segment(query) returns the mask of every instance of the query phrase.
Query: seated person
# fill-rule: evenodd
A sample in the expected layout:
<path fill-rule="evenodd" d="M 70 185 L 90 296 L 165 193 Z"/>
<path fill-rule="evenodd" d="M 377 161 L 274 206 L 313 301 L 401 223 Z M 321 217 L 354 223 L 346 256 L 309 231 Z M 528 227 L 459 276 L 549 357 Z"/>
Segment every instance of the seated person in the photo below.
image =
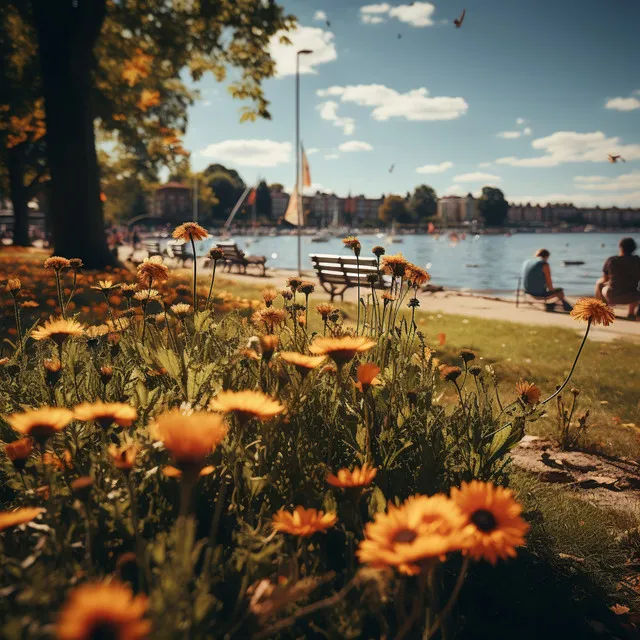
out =
<path fill-rule="evenodd" d="M 562 288 L 554 288 L 551 277 L 550 268 L 548 262 L 551 253 L 545 249 L 539 249 L 535 254 L 535 258 L 527 260 L 523 263 L 522 272 L 522 279 L 524 292 L 538 299 L 543 299 L 546 303 L 546 311 L 555 311 L 555 302 L 548 302 L 556 299 L 560 301 L 565 311 L 571 311 L 572 307 L 565 299 L 564 293 Z"/>
<path fill-rule="evenodd" d="M 603 277 L 597 281 L 595 294 L 597 298 L 611 305 L 628 305 L 628 319 L 635 319 L 640 313 L 640 256 L 634 255 L 637 245 L 632 237 L 621 238 L 619 245 L 619 255 L 608 258 L 603 267 Z"/>

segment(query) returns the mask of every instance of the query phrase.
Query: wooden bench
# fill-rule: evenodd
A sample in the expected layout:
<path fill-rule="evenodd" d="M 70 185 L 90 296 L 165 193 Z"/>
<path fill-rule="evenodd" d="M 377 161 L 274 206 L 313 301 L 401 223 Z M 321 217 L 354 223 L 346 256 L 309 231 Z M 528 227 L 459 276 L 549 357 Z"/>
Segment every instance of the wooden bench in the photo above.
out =
<path fill-rule="evenodd" d="M 193 260 L 193 256 L 191 244 L 186 242 L 181 244 L 175 243 L 168 243 L 166 249 L 166 253 L 168 257 L 180 261 L 183 267 L 184 267 L 187 261 Z"/>
<path fill-rule="evenodd" d="M 232 242 L 220 242 L 215 246 L 223 251 L 223 270 L 230 272 L 232 267 L 236 267 L 238 271 L 245 274 L 248 266 L 260 268 L 262 277 L 266 274 L 266 262 L 267 258 L 264 256 L 246 256 L 244 251 L 240 250 L 236 243 Z"/>
<path fill-rule="evenodd" d="M 143 248 L 147 251 L 148 257 L 159 256 L 163 255 L 161 250 L 159 241 L 152 241 L 148 240 L 143 242 Z"/>
<path fill-rule="evenodd" d="M 391 278 L 379 272 L 376 257 L 360 257 L 358 261 L 355 256 L 344 256 L 324 254 L 309 254 L 320 283 L 324 289 L 330 296 L 332 302 L 337 295 L 343 301 L 345 292 L 348 288 L 357 287 L 359 282 L 361 289 L 368 290 L 371 286 L 367 279 L 370 274 L 378 274 L 378 280 L 375 288 L 383 289 L 391 287 Z"/>

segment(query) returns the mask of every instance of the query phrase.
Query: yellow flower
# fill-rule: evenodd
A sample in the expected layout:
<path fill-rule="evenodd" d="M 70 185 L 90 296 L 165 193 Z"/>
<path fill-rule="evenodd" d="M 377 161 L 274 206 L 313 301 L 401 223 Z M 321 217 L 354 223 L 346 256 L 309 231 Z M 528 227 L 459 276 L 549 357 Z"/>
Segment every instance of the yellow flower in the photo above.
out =
<path fill-rule="evenodd" d="M 96 290 L 104 292 L 108 292 L 121 286 L 119 284 L 115 284 L 110 280 L 100 280 L 97 286 L 92 286 L 89 288 Z"/>
<path fill-rule="evenodd" d="M 270 288 L 267 288 L 262 291 L 262 296 L 265 303 L 267 307 L 270 307 L 272 303 L 276 298 L 278 294 L 275 290 Z"/>
<path fill-rule="evenodd" d="M 172 234 L 173 238 L 182 240 L 186 242 L 191 240 L 196 241 L 206 239 L 209 235 L 206 229 L 194 222 L 186 222 L 176 227 Z"/>
<path fill-rule="evenodd" d="M 9 528 L 23 524 L 25 524 L 35 519 L 44 509 L 39 508 L 25 507 L 26 508 L 21 508 L 11 511 L 0 511 L 0 531 Z"/>
<path fill-rule="evenodd" d="M 216 411 L 226 413 L 234 413 L 242 423 L 251 418 L 256 418 L 263 421 L 274 417 L 284 411 L 284 406 L 272 398 L 258 391 L 246 390 L 241 391 L 221 391 L 210 403 L 209 407 L 212 411 Z"/>
<path fill-rule="evenodd" d="M 90 339 L 94 340 L 105 335 L 109 332 L 109 327 L 103 323 L 102 325 L 98 325 L 90 326 L 85 330 L 85 336 Z"/>
<path fill-rule="evenodd" d="M 615 319 L 615 315 L 612 309 L 606 303 L 594 298 L 583 298 L 578 300 L 570 314 L 573 318 L 580 321 L 589 322 L 594 325 L 598 325 L 609 326 Z"/>
<path fill-rule="evenodd" d="M 500 559 L 516 556 L 515 548 L 524 544 L 529 525 L 521 518 L 522 506 L 514 499 L 511 490 L 474 480 L 469 483 L 463 483 L 460 489 L 454 488 L 451 492 L 452 499 L 458 506 L 473 528 L 468 554 L 475 559 L 484 559 L 494 564 Z"/>
<path fill-rule="evenodd" d="M 394 255 L 387 255 L 382 258 L 382 265 L 384 270 L 395 277 L 400 277 L 404 276 L 406 269 L 410 263 L 401 254 Z"/>
<path fill-rule="evenodd" d="M 280 359 L 288 364 L 295 366 L 299 373 L 304 377 L 312 370 L 316 368 L 326 360 L 326 356 L 322 355 L 318 356 L 312 356 L 306 355 L 296 352 L 280 352 Z"/>
<path fill-rule="evenodd" d="M 6 290 L 10 293 L 14 293 L 21 290 L 21 281 L 17 278 L 9 278 L 6 285 Z"/>
<path fill-rule="evenodd" d="M 163 262 L 161 256 L 153 256 L 145 259 L 137 268 L 137 276 L 140 281 L 146 283 L 154 280 L 159 282 L 164 281 L 168 278 L 169 273 L 169 269 Z"/>
<path fill-rule="evenodd" d="M 431 278 L 427 271 L 409 262 L 405 271 L 405 278 L 410 282 L 412 287 L 419 287 L 427 283 Z"/>
<path fill-rule="evenodd" d="M 381 383 L 377 376 L 380 372 L 380 367 L 372 362 L 359 365 L 357 372 L 357 378 L 358 380 L 355 384 L 356 388 L 363 393 L 368 391 L 371 386 L 381 385 Z"/>
<path fill-rule="evenodd" d="M 320 337 L 315 339 L 309 350 L 316 355 L 327 355 L 335 361 L 339 366 L 343 365 L 353 359 L 357 353 L 364 353 L 372 348 L 377 344 L 373 341 L 363 336 L 345 336 L 341 337 Z"/>
<path fill-rule="evenodd" d="M 223 441 L 227 433 L 228 429 L 219 415 L 206 412 L 194 412 L 189 415 L 184 415 L 178 409 L 159 415 L 152 430 L 158 440 L 162 441 L 164 446 L 173 458 L 177 466 L 182 469 L 195 469 L 200 470 L 204 465 L 205 458 Z"/>
<path fill-rule="evenodd" d="M 60 271 L 63 269 L 69 268 L 71 266 L 71 262 L 67 259 L 63 257 L 56 256 L 52 256 L 44 261 L 44 268 L 48 269 L 52 269 L 56 271 Z"/>
<path fill-rule="evenodd" d="M 160 300 L 160 293 L 155 289 L 145 289 L 137 292 L 133 295 L 135 299 L 141 302 L 149 302 L 155 300 Z"/>
<path fill-rule="evenodd" d="M 282 309 L 276 309 L 271 307 L 271 308 L 262 309 L 255 312 L 252 317 L 252 322 L 257 325 L 264 323 L 271 334 L 276 326 L 282 324 L 286 318 L 286 312 Z"/>
<path fill-rule="evenodd" d="M 62 345 L 67 338 L 80 336 L 84 333 L 84 329 L 82 325 L 75 320 L 51 317 L 45 322 L 43 326 L 39 327 L 32 332 L 31 336 L 34 340 L 38 341 L 46 339 L 51 339 L 59 345 Z"/>
<path fill-rule="evenodd" d="M 541 395 L 540 389 L 533 383 L 521 380 L 516 385 L 516 391 L 519 397 L 525 404 L 532 405 L 536 404 L 539 402 Z"/>
<path fill-rule="evenodd" d="M 85 402 L 75 407 L 74 411 L 76 419 L 86 422 L 91 421 L 97 422 L 102 429 L 107 429 L 113 424 L 125 427 L 130 427 L 137 417 L 137 410 L 133 407 L 124 403 L 105 403 L 98 399 L 96 402 L 92 403 Z"/>
<path fill-rule="evenodd" d="M 329 303 L 322 303 L 318 305 L 317 304 L 316 309 L 317 313 L 321 316 L 322 320 L 326 322 L 332 312 L 336 310 L 335 306 Z"/>
<path fill-rule="evenodd" d="M 192 309 L 191 305 L 184 303 L 179 303 L 171 306 L 170 309 L 177 317 L 181 319 L 185 317 L 190 313 Z"/>
<path fill-rule="evenodd" d="M 360 543 L 357 554 L 361 562 L 378 569 L 394 567 L 403 574 L 414 575 L 420 573 L 424 566 L 444 557 L 448 553 L 466 548 L 471 530 L 463 514 L 456 504 L 444 495 L 439 494 L 431 497 L 417 496 L 410 498 L 398 508 L 390 504 L 387 513 L 376 513 L 374 520 L 365 526 L 365 539 Z"/>
<path fill-rule="evenodd" d="M 15 468 L 21 471 L 25 468 L 27 461 L 33 450 L 33 444 L 31 438 L 27 437 L 23 437 L 13 442 L 4 445 L 4 450 L 7 457 L 13 464 Z"/>
<path fill-rule="evenodd" d="M 139 451 L 138 446 L 131 444 L 120 447 L 114 444 L 111 444 L 108 449 L 108 453 L 114 466 L 124 471 L 130 471 L 133 467 Z"/>
<path fill-rule="evenodd" d="M 315 533 L 319 532 L 326 533 L 326 530 L 334 526 L 337 521 L 337 515 L 332 512 L 325 513 L 315 509 L 306 509 L 298 505 L 292 513 L 281 508 L 273 517 L 273 527 L 275 531 L 283 532 L 302 537 L 309 537 Z"/>
<path fill-rule="evenodd" d="M 17 413 L 6 417 L 6 421 L 13 427 L 13 429 L 26 436 L 31 436 L 41 442 L 52 436 L 66 427 L 73 418 L 73 413 L 69 410 L 64 408 L 44 407 L 39 409 L 29 410 L 22 413 Z"/>
<path fill-rule="evenodd" d="M 116 640 L 141 640 L 150 636 L 151 630 L 151 622 L 145 618 L 149 603 L 147 598 L 144 594 L 134 595 L 130 587 L 117 581 L 88 583 L 77 587 L 71 592 L 62 609 L 56 627 L 56 637 L 60 640 L 93 640 L 97 638 L 110 638 Z"/>
<path fill-rule="evenodd" d="M 353 236 L 349 236 L 345 238 L 344 237 L 343 242 L 344 246 L 353 250 L 354 254 L 356 257 L 360 255 L 361 248 L 361 244 L 357 237 Z"/>
<path fill-rule="evenodd" d="M 327 483 L 334 487 L 343 488 L 359 488 L 369 485 L 373 480 L 377 473 L 377 469 L 366 463 L 360 468 L 356 467 L 351 471 L 345 468 L 338 471 L 336 475 L 330 473 L 327 477 Z"/>

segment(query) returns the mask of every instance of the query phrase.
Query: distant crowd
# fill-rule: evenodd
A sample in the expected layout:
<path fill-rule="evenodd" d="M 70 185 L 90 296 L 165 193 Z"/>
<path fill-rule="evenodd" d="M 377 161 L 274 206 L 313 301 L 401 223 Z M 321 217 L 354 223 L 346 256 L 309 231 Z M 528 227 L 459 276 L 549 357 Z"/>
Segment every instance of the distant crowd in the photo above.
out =
<path fill-rule="evenodd" d="M 608 258 L 603 265 L 602 276 L 595 284 L 595 297 L 611 306 L 624 305 L 628 307 L 627 319 L 634 320 L 640 316 L 640 256 L 636 255 L 637 245 L 632 237 L 624 237 L 619 242 L 619 254 Z M 572 307 L 566 299 L 563 288 L 554 287 L 549 263 L 550 253 L 547 249 L 538 249 L 534 258 L 524 261 L 522 269 L 522 281 L 524 292 L 537 299 L 545 302 L 547 311 L 555 311 L 556 304 L 560 303 L 565 311 L 571 311 Z"/>

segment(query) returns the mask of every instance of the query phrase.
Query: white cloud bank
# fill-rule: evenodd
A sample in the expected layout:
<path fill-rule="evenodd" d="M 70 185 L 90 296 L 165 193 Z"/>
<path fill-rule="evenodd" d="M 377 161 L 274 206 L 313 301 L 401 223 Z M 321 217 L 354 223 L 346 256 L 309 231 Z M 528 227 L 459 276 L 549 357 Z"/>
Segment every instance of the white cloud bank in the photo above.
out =
<path fill-rule="evenodd" d="M 379 24 L 386 21 L 387 18 L 394 18 L 404 23 L 414 27 L 426 27 L 434 24 L 432 17 L 436 7 L 432 3 L 426 2 L 415 2 L 393 6 L 386 2 L 384 3 L 374 4 L 362 6 L 360 10 L 361 21 L 365 24 Z"/>
<path fill-rule="evenodd" d="M 327 13 L 321 10 L 317 10 L 314 15 L 314 20 L 317 21 L 327 21 L 328 18 Z"/>
<path fill-rule="evenodd" d="M 494 161 L 498 164 L 519 167 L 554 167 L 564 163 L 579 162 L 607 162 L 609 153 L 622 155 L 626 160 L 640 160 L 640 144 L 622 144 L 620 137 L 609 138 L 602 132 L 579 133 L 574 131 L 558 131 L 549 136 L 534 140 L 531 144 L 532 148 L 544 151 L 545 155 L 526 158 L 518 158 L 513 156 L 500 158 Z"/>
<path fill-rule="evenodd" d="M 624 112 L 640 109 L 640 99 L 634 95 L 640 95 L 640 91 L 635 91 L 633 96 L 629 97 L 617 97 L 609 99 L 605 104 L 606 109 L 614 110 Z"/>
<path fill-rule="evenodd" d="M 501 177 L 496 175 L 491 174 L 482 172 L 472 172 L 470 173 L 462 174 L 454 177 L 453 179 L 455 183 L 466 182 L 490 182 L 497 183 L 501 181 Z"/>
<path fill-rule="evenodd" d="M 502 131 L 497 134 L 497 136 L 506 139 L 516 139 L 521 137 L 522 133 L 519 131 Z"/>
<path fill-rule="evenodd" d="M 384 121 L 394 117 L 404 118 L 413 121 L 439 121 L 456 119 L 467 113 L 469 104 L 461 97 L 428 97 L 429 91 L 423 87 L 409 91 L 403 94 L 384 85 L 373 84 L 365 85 L 333 86 L 316 92 L 319 97 L 340 97 L 341 102 L 349 102 L 368 107 L 372 107 L 372 116 L 375 120 Z"/>
<path fill-rule="evenodd" d="M 350 141 L 339 145 L 338 150 L 342 152 L 350 152 L 371 151 L 373 150 L 373 146 L 366 142 L 360 141 Z"/>
<path fill-rule="evenodd" d="M 448 170 L 455 165 L 449 161 L 445 161 L 439 164 L 432 164 L 426 165 L 416 168 L 416 173 L 425 174 L 435 174 L 442 173 Z"/>
<path fill-rule="evenodd" d="M 608 176 L 577 176 L 573 178 L 577 188 L 581 189 L 599 191 L 613 191 L 640 190 L 640 171 L 634 171 L 629 173 L 620 175 L 614 177 Z"/>
<path fill-rule="evenodd" d="M 355 119 L 348 117 L 342 117 L 338 116 L 338 103 L 334 101 L 327 101 L 318 105 L 321 118 L 333 122 L 334 126 L 342 128 L 345 135 L 352 135 L 355 131 Z"/>
<path fill-rule="evenodd" d="M 291 162 L 292 154 L 292 146 L 290 142 L 278 142 L 267 139 L 231 139 L 209 145 L 200 151 L 201 156 L 241 166 L 260 167 L 272 167 Z"/>
<path fill-rule="evenodd" d="M 276 65 L 276 76 L 281 77 L 295 74 L 297 51 L 303 49 L 309 49 L 314 53 L 299 56 L 300 60 L 300 74 L 317 74 L 316 66 L 331 62 L 337 59 L 337 52 L 334 42 L 335 34 L 316 27 L 310 27 L 298 26 L 295 30 L 286 32 L 282 31 L 275 34 L 270 38 L 269 51 Z M 280 41 L 283 36 L 291 41 L 291 45 L 285 44 Z"/>

